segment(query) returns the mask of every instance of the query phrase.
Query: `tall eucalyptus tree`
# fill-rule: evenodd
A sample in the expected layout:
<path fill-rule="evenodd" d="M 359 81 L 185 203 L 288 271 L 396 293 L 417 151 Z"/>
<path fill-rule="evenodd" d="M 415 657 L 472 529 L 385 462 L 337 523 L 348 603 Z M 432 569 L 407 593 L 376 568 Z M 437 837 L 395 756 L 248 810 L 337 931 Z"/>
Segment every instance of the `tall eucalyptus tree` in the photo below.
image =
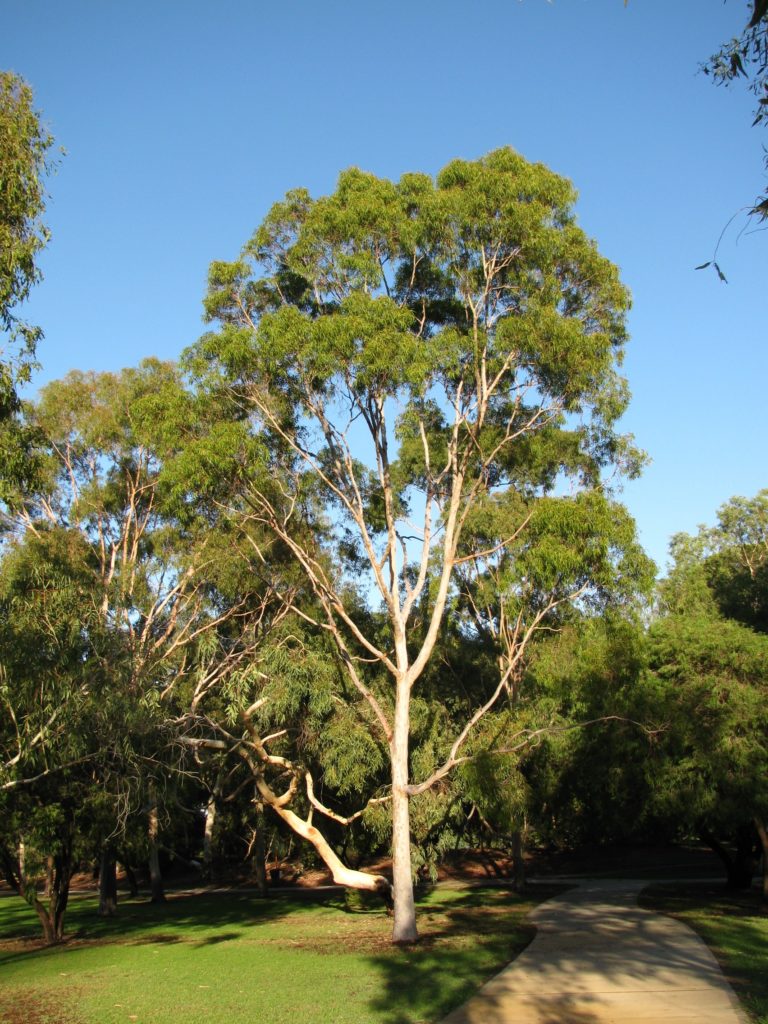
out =
<path fill-rule="evenodd" d="M 205 308 L 215 326 L 185 357 L 200 392 L 229 419 L 228 458 L 238 490 L 227 502 L 232 520 L 290 553 L 313 600 L 310 608 L 286 588 L 282 597 L 295 614 L 330 639 L 346 681 L 346 699 L 389 763 L 388 809 L 393 849 L 394 942 L 416 939 L 410 844 L 411 804 L 474 754 L 482 720 L 511 696 L 526 647 L 566 604 L 626 592 L 648 573 L 626 513 L 611 500 L 605 472 L 635 474 L 643 457 L 614 427 L 629 397 L 619 372 L 629 298 L 615 268 L 575 223 L 571 183 L 505 148 L 474 162 L 455 160 L 435 177 L 406 173 L 396 184 L 353 168 L 341 174 L 335 193 L 317 200 L 299 188 L 275 205 L 235 263 L 213 263 Z M 349 871 L 327 852 L 318 819 L 353 820 L 321 802 L 303 763 L 281 751 L 266 697 L 257 697 L 241 706 L 241 732 L 231 736 L 239 754 L 249 757 L 266 802 L 316 847 L 344 883 L 380 890 L 383 879 Z M 421 709 L 420 686 L 448 616 L 458 615 L 460 604 L 473 610 L 465 629 L 482 629 L 496 652 L 498 673 L 489 691 L 468 696 L 460 720 L 432 745 L 432 760 L 413 757 L 414 710 Z M 288 775 L 289 787 L 279 794 L 266 776 Z M 299 792 L 309 815 L 298 816 Z M 501 745 L 512 750 L 524 735 Z"/>

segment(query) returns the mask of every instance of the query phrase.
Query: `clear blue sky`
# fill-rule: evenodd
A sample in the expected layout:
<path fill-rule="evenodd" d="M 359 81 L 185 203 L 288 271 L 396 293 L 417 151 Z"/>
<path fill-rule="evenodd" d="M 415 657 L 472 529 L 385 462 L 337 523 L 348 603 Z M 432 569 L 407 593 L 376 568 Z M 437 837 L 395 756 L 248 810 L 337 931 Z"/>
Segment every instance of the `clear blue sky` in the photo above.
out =
<path fill-rule="evenodd" d="M 717 89 L 696 69 L 724 40 L 738 33 L 748 17 L 746 0 L 540 0 L 394 0 L 389 3 L 228 0 L 0 0 L 0 67 L 18 72 L 33 86 L 38 109 L 67 154 L 50 186 L 49 222 L 54 236 L 42 262 L 45 277 L 26 310 L 45 330 L 38 385 L 71 369 L 117 369 L 152 354 L 173 359 L 202 332 L 200 306 L 209 261 L 233 258 L 273 201 L 295 185 L 319 194 L 332 190 L 338 170 L 352 164 L 391 178 L 410 170 L 435 172 L 454 156 L 474 158 L 505 144 L 571 178 L 579 189 L 579 221 L 621 270 L 634 296 L 626 371 L 634 397 L 624 423 L 654 460 L 642 478 L 623 491 L 647 550 L 663 567 L 669 535 L 714 520 L 716 508 L 734 494 L 751 495 L 767 484 L 766 463 L 768 360 L 765 323 L 768 232 L 739 235 L 739 219 L 721 244 L 720 259 L 731 283 L 692 268 L 710 257 L 723 226 L 762 187 L 761 136 L 751 125 L 752 98 L 743 88 Z"/>

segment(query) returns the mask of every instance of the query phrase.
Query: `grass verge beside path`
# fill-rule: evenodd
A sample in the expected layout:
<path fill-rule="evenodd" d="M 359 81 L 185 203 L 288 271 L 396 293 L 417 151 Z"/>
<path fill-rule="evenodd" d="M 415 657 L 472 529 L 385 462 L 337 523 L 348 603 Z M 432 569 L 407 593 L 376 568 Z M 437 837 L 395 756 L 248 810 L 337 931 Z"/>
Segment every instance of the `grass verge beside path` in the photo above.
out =
<path fill-rule="evenodd" d="M 222 1024 L 251 1024 L 256 1017 L 276 1024 L 428 1024 L 439 1020 L 528 944 L 535 930 L 525 922 L 530 909 L 553 892 L 537 885 L 534 893 L 522 897 L 503 890 L 441 888 L 425 896 L 419 907 L 420 944 L 401 950 L 389 943 L 391 922 L 379 909 L 348 912 L 339 896 L 318 901 L 288 897 L 260 900 L 252 893 L 233 892 L 178 896 L 159 907 L 144 901 L 124 901 L 115 919 L 98 919 L 93 898 L 73 898 L 67 921 L 70 938 L 60 947 L 38 948 L 36 919 L 18 897 L 0 896 L 0 1023 L 5 1024 Z"/>
<path fill-rule="evenodd" d="M 711 948 L 750 1017 L 758 1024 L 768 1024 L 768 915 L 762 907 L 757 892 L 731 892 L 723 887 L 702 883 L 691 883 L 684 885 L 657 885 L 645 889 L 639 901 L 642 907 L 679 918 L 695 930 Z"/>

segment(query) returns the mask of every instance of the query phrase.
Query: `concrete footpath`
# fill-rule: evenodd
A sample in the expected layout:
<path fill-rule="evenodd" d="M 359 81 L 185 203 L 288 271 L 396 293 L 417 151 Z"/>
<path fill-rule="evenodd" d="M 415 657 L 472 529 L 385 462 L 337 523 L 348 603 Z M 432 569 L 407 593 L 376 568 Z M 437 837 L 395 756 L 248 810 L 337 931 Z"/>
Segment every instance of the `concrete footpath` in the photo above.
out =
<path fill-rule="evenodd" d="M 747 1019 L 710 950 L 685 924 L 637 907 L 637 895 L 648 881 L 599 881 L 584 881 L 579 887 L 540 905 L 531 917 L 538 933 L 529 947 L 514 961 L 482 987 L 477 994 L 445 1018 L 442 1024 L 695 1024 L 746 1024 Z"/>

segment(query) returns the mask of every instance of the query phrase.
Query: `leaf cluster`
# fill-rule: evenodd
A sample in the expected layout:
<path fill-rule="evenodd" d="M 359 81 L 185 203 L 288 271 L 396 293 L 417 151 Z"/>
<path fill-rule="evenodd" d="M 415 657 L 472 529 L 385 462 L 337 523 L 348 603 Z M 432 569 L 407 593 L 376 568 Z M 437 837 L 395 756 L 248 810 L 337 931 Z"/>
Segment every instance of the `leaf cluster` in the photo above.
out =
<path fill-rule="evenodd" d="M 764 0 L 753 0 L 750 18 L 741 34 L 726 43 L 702 65 L 702 71 L 711 77 L 717 85 L 729 85 L 743 78 L 757 100 L 752 127 L 762 127 L 768 124 L 768 6 Z M 760 221 L 768 220 L 768 194 L 764 193 L 757 197 L 749 212 Z M 721 280 L 726 280 L 715 262 L 715 267 Z M 768 155 L 764 163 L 768 169 Z"/>

